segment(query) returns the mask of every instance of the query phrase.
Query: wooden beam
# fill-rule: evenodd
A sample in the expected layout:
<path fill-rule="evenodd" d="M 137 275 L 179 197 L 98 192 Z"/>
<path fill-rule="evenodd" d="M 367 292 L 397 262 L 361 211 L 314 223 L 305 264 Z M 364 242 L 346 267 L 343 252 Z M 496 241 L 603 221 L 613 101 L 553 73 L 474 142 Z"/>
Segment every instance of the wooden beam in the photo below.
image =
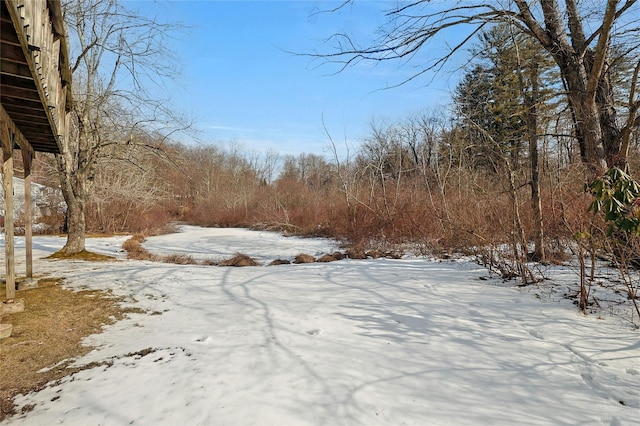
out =
<path fill-rule="evenodd" d="M 0 63 L 0 72 L 4 75 L 12 75 L 31 80 L 33 80 L 33 77 L 28 66 L 29 65 L 12 62 L 2 60 Z"/>
<path fill-rule="evenodd" d="M 30 89 L 36 91 L 32 80 L 22 76 L 18 76 L 10 74 L 3 73 L 2 74 L 0 70 L 2 81 L 3 86 L 9 86 L 26 89 Z"/>
<path fill-rule="evenodd" d="M 33 266 L 32 243 L 32 221 L 33 223 L 31 184 L 32 180 L 31 169 L 32 167 L 33 153 L 32 151 L 21 149 L 23 161 L 24 177 L 25 223 L 26 270 L 26 276 L 27 280 L 31 280 L 33 277 Z"/>
<path fill-rule="evenodd" d="M 43 122 L 47 118 L 35 118 L 29 119 L 25 117 L 15 117 L 14 115 L 13 121 L 19 128 L 23 128 L 27 131 L 37 131 L 44 135 L 51 135 L 51 130 L 47 123 Z"/>
<path fill-rule="evenodd" d="M 13 186 L 13 148 L 14 144 L 13 135 L 10 129 L 10 122 L 3 117 L 0 123 L 0 137 L 2 146 L 3 160 L 3 184 L 5 203 L 4 209 L 5 247 L 5 253 L 6 275 L 5 279 L 6 287 L 6 300 L 12 302 L 15 297 L 15 261 L 14 256 L 15 252 L 14 241 Z"/>
<path fill-rule="evenodd" d="M 29 187 L 31 179 L 30 174 L 32 161 L 35 151 L 31 145 L 16 126 L 2 105 L 0 103 L 0 136 L 2 148 L 3 166 L 3 185 L 5 201 L 5 252 L 6 274 L 6 300 L 13 300 L 15 296 L 15 257 L 14 234 L 13 191 L 13 149 L 17 145 L 22 151 L 25 173 L 25 195 L 25 200 L 28 218 L 31 218 L 31 200 Z M 27 245 L 27 276 L 32 278 L 32 259 L 31 241 Z M 29 231 L 31 234 L 30 219 L 27 219 Z M 27 192 L 29 197 L 27 202 Z"/>
<path fill-rule="evenodd" d="M 38 102 L 41 107 L 42 104 L 37 90 L 33 90 L 14 87 L 6 86 L 3 89 L 2 96 L 19 100 L 25 100 L 34 103 Z"/>
<path fill-rule="evenodd" d="M 21 46 L 16 48 L 16 46 L 7 43 L 3 43 L 0 47 L 0 54 L 3 61 L 11 63 L 15 63 L 28 66 L 29 64 L 25 58 L 23 53 L 21 50 Z"/>
<path fill-rule="evenodd" d="M 22 150 L 27 151 L 33 156 L 35 151 L 29 142 L 25 137 L 7 112 L 2 104 L 0 104 L 0 120 L 5 123 L 9 131 L 13 136 L 13 140 Z M 4 138 L 3 141 L 4 144 Z"/>

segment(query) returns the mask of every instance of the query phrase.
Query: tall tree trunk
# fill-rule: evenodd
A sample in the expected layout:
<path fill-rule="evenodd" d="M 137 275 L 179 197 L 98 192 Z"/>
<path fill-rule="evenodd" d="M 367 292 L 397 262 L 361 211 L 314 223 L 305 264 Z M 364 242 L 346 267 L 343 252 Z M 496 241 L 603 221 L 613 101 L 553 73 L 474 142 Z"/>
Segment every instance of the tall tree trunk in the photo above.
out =
<path fill-rule="evenodd" d="M 581 153 L 582 161 L 589 166 L 595 176 L 603 174 L 607 167 L 603 142 L 603 134 L 600 119 L 600 112 L 595 97 L 586 93 L 587 76 L 582 63 L 567 63 L 560 64 L 560 68 L 567 85 L 569 102 L 574 118 L 574 126 Z"/>
<path fill-rule="evenodd" d="M 503 157 L 507 169 L 509 180 L 509 192 L 512 203 L 514 232 L 513 233 L 513 253 L 521 280 L 521 285 L 526 285 L 535 282 L 533 275 L 526 265 L 528 260 L 528 245 L 520 213 L 518 191 L 515 180 L 515 173 L 508 157 Z"/>
<path fill-rule="evenodd" d="M 531 67 L 530 77 L 531 91 L 530 95 L 524 97 L 527 110 L 526 115 L 527 130 L 529 142 L 529 149 L 531 173 L 531 204 L 533 213 L 534 225 L 534 252 L 533 256 L 534 260 L 543 262 L 546 256 L 544 246 L 544 228 L 541 199 L 540 196 L 540 181 L 539 177 L 540 171 L 538 153 L 537 120 L 538 82 L 538 69 L 537 64 L 533 63 Z"/>
<path fill-rule="evenodd" d="M 538 111 L 537 107 L 539 100 L 539 69 L 542 59 L 539 54 L 529 55 L 527 62 L 529 78 L 529 86 L 527 90 L 518 40 L 513 36 L 517 57 L 517 70 L 520 95 L 523 99 L 525 110 L 524 118 L 526 125 L 526 131 L 529 147 L 529 155 L 531 178 L 530 182 L 531 188 L 531 206 L 533 214 L 534 251 L 532 259 L 536 261 L 544 262 L 546 258 L 544 244 L 544 228 L 540 190 L 540 171 L 538 151 Z"/>
<path fill-rule="evenodd" d="M 625 161 L 621 152 L 622 146 L 621 131 L 617 119 L 617 113 L 615 107 L 613 85 L 611 81 L 611 74 L 607 66 L 600 81 L 596 95 L 596 101 L 599 108 L 600 122 L 603 134 L 603 146 L 605 155 L 605 159 L 609 168 L 615 165 L 620 166 L 625 166 Z"/>
<path fill-rule="evenodd" d="M 602 174 L 612 162 L 617 161 L 620 153 L 619 128 L 616 121 L 610 72 L 607 62 L 612 29 L 618 17 L 619 0 L 606 0 L 605 9 L 595 45 L 585 36 L 583 20 L 579 13 L 577 1 L 566 1 L 564 10 L 557 0 L 540 0 L 540 5 L 544 19 L 544 27 L 536 20 L 528 2 L 521 0 L 515 0 L 524 22 L 535 37 L 553 57 L 559 68 L 567 91 L 569 104 L 574 120 L 575 133 L 579 144 L 582 160 L 591 170 L 594 176 Z M 623 9 L 630 7 L 632 3 L 628 2 Z"/>
<path fill-rule="evenodd" d="M 62 252 L 68 254 L 74 254 L 79 253 L 85 250 L 86 225 L 85 220 L 85 210 L 86 200 L 82 200 L 74 196 L 68 197 L 64 190 L 63 192 L 67 205 L 66 219 L 67 227 L 67 241 L 62 249 Z"/>
<path fill-rule="evenodd" d="M 620 138 L 621 144 L 619 165 L 623 170 L 628 171 L 628 163 L 632 132 L 634 128 L 640 126 L 640 116 L 637 115 L 640 108 L 640 99 L 636 100 L 636 93 L 638 80 L 640 73 L 640 60 L 636 65 L 634 69 L 628 101 L 628 105 L 629 111 L 626 122 L 621 133 Z"/>
<path fill-rule="evenodd" d="M 98 146 L 94 135 L 86 125 L 89 121 L 86 115 L 78 113 L 76 123 L 77 127 L 67 140 L 60 154 L 56 154 L 56 161 L 62 194 L 67 204 L 66 224 L 67 232 L 67 241 L 61 251 L 69 255 L 79 253 L 85 250 L 86 224 L 85 209 L 97 165 L 95 161 L 91 161 L 93 147 Z"/>
<path fill-rule="evenodd" d="M 89 188 L 89 181 L 86 168 L 81 168 L 77 163 L 78 155 L 73 156 L 69 150 L 64 150 L 61 154 L 56 154 L 56 162 L 60 179 L 62 193 L 67 205 L 66 219 L 67 237 L 67 241 L 61 251 L 66 254 L 74 254 L 79 253 L 85 250 L 86 225 L 85 218 L 85 209 Z"/>

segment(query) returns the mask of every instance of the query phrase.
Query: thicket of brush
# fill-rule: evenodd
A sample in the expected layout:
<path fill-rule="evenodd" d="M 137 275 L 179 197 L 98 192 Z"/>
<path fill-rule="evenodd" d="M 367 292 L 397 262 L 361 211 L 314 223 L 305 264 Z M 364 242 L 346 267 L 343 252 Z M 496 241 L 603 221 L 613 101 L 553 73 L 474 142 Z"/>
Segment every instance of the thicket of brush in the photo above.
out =
<path fill-rule="evenodd" d="M 91 233 L 140 233 L 148 235 L 164 232 L 175 221 L 207 226 L 253 227 L 306 236 L 325 236 L 339 239 L 354 248 L 385 251 L 409 249 L 431 254 L 444 254 L 452 252 L 476 252 L 493 248 L 502 250 L 522 243 L 521 232 L 530 251 L 536 231 L 531 203 L 531 179 L 526 152 L 521 150 L 510 172 L 485 152 L 462 147 L 468 142 L 463 138 L 455 139 L 455 132 L 442 128 L 429 134 L 424 128 L 420 138 L 402 139 L 405 123 L 391 125 L 351 150 L 350 158 L 329 158 L 311 154 L 281 157 L 272 153 L 263 156 L 215 146 L 197 147 L 176 144 L 165 148 L 163 156 L 149 155 L 133 163 L 120 163 L 101 169 L 94 182 L 94 190 L 87 207 L 87 230 Z M 575 233 L 605 228 L 602 218 L 586 211 L 594 198 L 583 189 L 591 180 L 572 145 L 555 146 L 545 141 L 540 161 L 540 196 L 546 261 L 560 260 L 576 246 Z M 59 209 L 43 221 L 63 221 Z M 510 175 L 515 183 L 510 188 Z M 40 173 L 47 171 L 41 164 Z"/>
<path fill-rule="evenodd" d="M 518 153 L 468 147 L 468 140 L 445 126 L 414 129 L 415 120 L 379 128 L 358 147 L 350 147 L 350 156 L 328 158 L 311 154 L 281 157 L 273 153 L 261 156 L 229 148 L 175 145 L 164 147 L 162 156 L 153 155 L 141 156 L 136 162 L 114 164 L 101 170 L 94 183 L 95 189 L 87 207 L 87 230 L 91 233 L 135 233 L 150 235 L 168 231 L 172 223 L 181 222 L 205 226 L 248 227 L 278 231 L 293 235 L 333 237 L 347 245 L 353 258 L 358 252 L 379 253 L 389 256 L 408 251 L 445 257 L 457 252 L 477 255 L 479 260 L 506 278 L 519 278 L 522 284 L 529 284 L 541 278 L 528 267 L 534 255 L 536 235 L 541 230 L 544 257 L 536 260 L 544 262 L 562 262 L 580 253 L 587 261 L 591 256 L 616 261 L 615 253 L 603 215 L 587 212 L 595 197 L 584 188 L 593 180 L 570 143 L 559 144 L 557 139 L 542 140 L 540 155 L 540 201 L 542 220 L 540 229 L 532 204 L 531 175 L 527 151 L 521 148 Z M 637 236 L 629 234 L 627 247 L 638 247 Z M 625 252 L 625 265 L 639 254 Z M 420 137 L 410 138 L 409 128 Z M 637 169 L 637 164 L 630 164 L 631 174 Z M 132 248 L 129 256 L 136 257 L 136 249 Z"/>
<path fill-rule="evenodd" d="M 277 153 L 256 154 L 244 152 L 236 146 L 229 147 L 170 144 L 163 140 L 152 149 L 136 147 L 113 153 L 114 160 L 99 167 L 85 213 L 88 233 L 138 233 L 150 235 L 169 230 L 172 223 L 181 222 L 205 226 L 248 227 L 278 231 L 293 235 L 334 237 L 344 243 L 353 253 L 399 253 L 409 251 L 446 257 L 454 252 L 475 254 L 480 261 L 506 278 L 518 278 L 524 286 L 543 278 L 530 267 L 530 261 L 561 262 L 569 257 L 609 259 L 623 270 L 633 265 L 640 253 L 625 251 L 624 259 L 620 257 L 621 245 L 612 240 L 604 215 L 587 211 L 594 200 L 594 192 L 585 190 L 594 180 L 593 172 L 584 165 L 568 119 L 549 110 L 538 115 L 540 130 L 534 139 L 527 138 L 524 120 L 495 124 L 495 111 L 486 111 L 494 127 L 491 134 L 466 117 L 454 121 L 427 114 L 384 125 L 372 124 L 370 134 L 358 146 L 329 144 L 329 155 L 304 154 L 280 157 Z M 625 247 L 638 247 L 637 231 L 624 232 Z M 638 158 L 638 134 L 632 134 L 629 159 Z M 630 208 L 636 204 L 637 191 L 630 190 L 621 202 Z M 43 157 L 39 170 L 41 174 L 52 172 L 51 159 Z M 629 296 L 635 300 L 638 285 L 629 286 Z M 629 163 L 630 177 L 638 171 L 638 163 Z M 50 222 L 60 218 L 60 212 L 53 207 Z M 587 301 L 580 299 L 581 308 L 586 309 Z"/>

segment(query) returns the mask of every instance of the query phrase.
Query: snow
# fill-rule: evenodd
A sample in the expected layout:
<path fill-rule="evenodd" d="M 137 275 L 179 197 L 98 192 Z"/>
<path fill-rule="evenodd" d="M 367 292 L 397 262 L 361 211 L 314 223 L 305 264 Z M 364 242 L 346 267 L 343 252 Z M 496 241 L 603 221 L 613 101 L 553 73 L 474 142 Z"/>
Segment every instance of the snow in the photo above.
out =
<path fill-rule="evenodd" d="M 169 264 L 125 260 L 120 246 L 126 237 L 88 239 L 88 249 L 118 256 L 120 261 L 101 263 L 36 260 L 35 270 L 66 277 L 69 287 L 107 289 L 126 298 L 127 305 L 145 309 L 85 340 L 97 349 L 74 361 L 76 366 L 99 363 L 37 393 L 17 397 L 17 405 L 36 404 L 32 411 L 5 421 L 11 425 L 404 425 L 490 425 L 547 425 L 551 424 L 638 425 L 640 417 L 640 333 L 616 317 L 579 314 L 571 302 L 561 298 L 536 296 L 535 288 L 518 289 L 486 278 L 486 270 L 467 260 L 441 262 L 422 258 L 347 260 L 329 263 L 248 267 L 243 268 Z M 149 238 L 144 247 L 153 252 L 189 254 L 197 258 L 228 257 L 239 251 L 263 261 L 290 257 L 303 252 L 316 255 L 337 249 L 331 240 L 288 238 L 271 233 L 232 229 L 204 229 L 186 226 L 181 233 Z M 41 257 L 61 247 L 65 240 L 54 237 L 35 237 L 34 253 Z M 566 272 L 559 280 L 571 281 L 577 278 Z"/>
<path fill-rule="evenodd" d="M 277 259 L 287 259 L 291 260 L 300 253 L 305 253 L 318 257 L 323 254 L 334 252 L 340 248 L 335 241 L 327 239 L 308 239 L 296 237 L 286 237 L 276 233 L 235 228 L 213 228 L 205 229 L 193 226 L 183 225 L 180 233 L 168 234 L 148 239 L 142 246 L 153 253 L 161 255 L 175 254 L 192 256 L 195 260 L 212 260 L 217 261 L 230 258 L 237 253 L 243 253 L 265 264 Z M 185 242 L 185 233 L 190 236 Z"/>

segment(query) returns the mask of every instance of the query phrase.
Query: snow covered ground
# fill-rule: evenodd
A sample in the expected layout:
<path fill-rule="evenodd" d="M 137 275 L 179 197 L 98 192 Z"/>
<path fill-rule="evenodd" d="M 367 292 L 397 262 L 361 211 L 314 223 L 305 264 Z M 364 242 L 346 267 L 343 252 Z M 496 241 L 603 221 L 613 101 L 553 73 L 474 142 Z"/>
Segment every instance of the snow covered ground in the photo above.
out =
<path fill-rule="evenodd" d="M 640 425 L 640 333 L 616 317 L 579 314 L 569 300 L 541 295 L 533 286 L 522 290 L 485 278 L 488 272 L 470 261 L 440 262 L 419 258 L 364 260 L 343 260 L 338 262 L 241 268 L 167 264 L 125 260 L 119 248 L 126 237 L 89 239 L 90 250 L 117 255 L 121 261 L 98 263 L 36 260 L 35 271 L 66 277 L 68 285 L 77 288 L 111 289 L 148 314 L 133 314 L 85 341 L 97 347 L 75 364 L 101 363 L 42 391 L 18 398 L 18 405 L 35 404 L 33 411 L 5 422 L 11 425 L 413 425 Z M 224 258 L 240 251 L 264 262 L 277 258 L 289 258 L 301 252 L 317 255 L 335 250 L 332 241 L 291 239 L 264 232 L 186 227 L 182 233 L 150 238 L 145 247 L 152 252 L 189 254 L 197 258 Z M 36 237 L 34 251 L 39 258 L 61 247 L 65 240 L 54 237 Z M 567 272 L 557 280 L 576 281 L 576 275 Z"/>

